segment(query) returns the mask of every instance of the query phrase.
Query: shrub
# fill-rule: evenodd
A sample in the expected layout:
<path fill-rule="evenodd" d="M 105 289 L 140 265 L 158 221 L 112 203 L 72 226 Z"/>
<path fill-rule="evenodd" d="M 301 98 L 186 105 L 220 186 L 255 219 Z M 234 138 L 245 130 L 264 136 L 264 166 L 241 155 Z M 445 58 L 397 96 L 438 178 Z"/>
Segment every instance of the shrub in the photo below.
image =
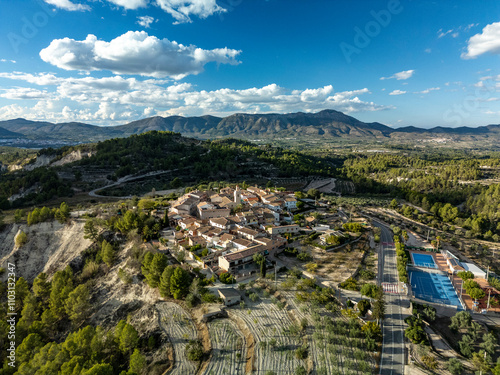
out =
<path fill-rule="evenodd" d="M 226 272 L 224 273 L 223 273 L 219 276 L 219 280 L 223 283 L 226 284 L 230 284 L 235 282 L 235 279 L 230 273 Z"/>
<path fill-rule="evenodd" d="M 300 261 L 304 262 L 309 261 L 313 259 L 311 255 L 309 253 L 305 252 L 301 252 L 297 255 L 297 259 Z"/>
<path fill-rule="evenodd" d="M 15 243 L 18 248 L 20 248 L 28 242 L 28 239 L 26 233 L 22 231 L 21 231 L 16 235 L 15 239 Z"/>
<path fill-rule="evenodd" d="M 197 340 L 190 340 L 186 347 L 185 352 L 186 350 L 186 357 L 190 360 L 196 362 L 200 362 L 203 357 L 203 348 L 201 342 Z"/>

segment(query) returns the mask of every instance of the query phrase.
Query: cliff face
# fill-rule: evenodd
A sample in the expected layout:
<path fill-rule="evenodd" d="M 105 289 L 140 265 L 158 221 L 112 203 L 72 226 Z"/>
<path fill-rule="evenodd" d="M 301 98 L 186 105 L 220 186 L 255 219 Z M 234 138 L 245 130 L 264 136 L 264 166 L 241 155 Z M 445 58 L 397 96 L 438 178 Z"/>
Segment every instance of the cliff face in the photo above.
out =
<path fill-rule="evenodd" d="M 45 272 L 51 275 L 56 271 L 63 269 L 70 263 L 79 261 L 80 253 L 88 247 L 92 243 L 88 240 L 83 238 L 83 231 L 84 221 L 72 221 L 68 224 L 61 224 L 56 221 L 51 221 L 28 226 L 25 224 L 15 224 L 7 225 L 0 233 L 0 267 L 6 267 L 9 262 L 16 265 L 16 277 L 24 277 L 28 282 L 32 282 L 35 277 L 41 272 Z M 21 230 L 26 233 L 28 240 L 26 244 L 19 248 L 15 247 L 15 236 Z"/>

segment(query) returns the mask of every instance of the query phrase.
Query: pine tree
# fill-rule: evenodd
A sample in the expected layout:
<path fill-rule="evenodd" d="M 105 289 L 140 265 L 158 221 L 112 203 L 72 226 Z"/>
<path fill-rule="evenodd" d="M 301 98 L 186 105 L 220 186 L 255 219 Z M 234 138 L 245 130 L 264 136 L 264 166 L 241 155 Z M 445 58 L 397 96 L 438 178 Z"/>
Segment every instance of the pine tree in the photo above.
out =
<path fill-rule="evenodd" d="M 139 340 L 138 334 L 134 327 L 130 324 L 126 323 L 121 331 L 119 339 L 119 348 L 123 353 L 127 353 L 136 348 Z"/>
<path fill-rule="evenodd" d="M 158 286 L 163 272 L 168 264 L 168 260 L 165 254 L 159 253 L 155 253 L 149 267 L 149 272 L 146 278 L 149 285 L 154 288 Z"/>
<path fill-rule="evenodd" d="M 146 365 L 146 361 L 145 358 L 138 349 L 134 349 L 134 351 L 130 357 L 129 367 L 131 371 L 137 374 L 143 374 L 145 365 Z"/>
<path fill-rule="evenodd" d="M 75 326 L 79 326 L 88 316 L 90 312 L 91 307 L 89 301 L 89 292 L 86 286 L 83 284 L 77 287 L 71 292 L 69 293 L 68 297 L 65 302 L 65 306 L 66 312 L 71 320 Z"/>
<path fill-rule="evenodd" d="M 73 290 L 73 286 L 72 273 L 71 269 L 66 268 L 64 271 L 57 271 L 54 276 L 51 285 L 51 290 L 49 302 L 49 306 L 54 314 L 58 319 L 62 319 L 66 313 L 65 308 L 65 302 L 68 297 L 69 293 Z"/>
<path fill-rule="evenodd" d="M 43 303 L 47 302 L 50 295 L 50 283 L 46 280 L 48 280 L 47 274 L 43 273 L 42 271 L 35 279 L 33 283 L 33 291 L 35 295 L 36 296 L 41 299 Z"/>
<path fill-rule="evenodd" d="M 105 240 L 103 240 L 101 248 L 101 252 L 103 261 L 110 267 L 113 265 L 115 257 L 115 251 L 112 245 Z"/>
<path fill-rule="evenodd" d="M 24 278 L 20 277 L 17 281 L 15 285 L 15 292 L 16 299 L 15 308 L 17 313 L 20 313 L 23 307 L 23 304 L 24 300 L 30 293 L 29 289 L 28 284 Z"/>
<path fill-rule="evenodd" d="M 166 267 L 161 276 L 160 281 L 159 289 L 161 296 L 166 298 L 172 296 L 170 288 L 170 281 L 175 269 L 176 268 L 170 265 Z"/>
<path fill-rule="evenodd" d="M 171 277 L 170 285 L 170 289 L 171 293 L 175 299 L 180 299 L 186 296 L 188 292 L 189 288 L 189 273 L 180 267 L 176 267 L 173 274 Z"/>

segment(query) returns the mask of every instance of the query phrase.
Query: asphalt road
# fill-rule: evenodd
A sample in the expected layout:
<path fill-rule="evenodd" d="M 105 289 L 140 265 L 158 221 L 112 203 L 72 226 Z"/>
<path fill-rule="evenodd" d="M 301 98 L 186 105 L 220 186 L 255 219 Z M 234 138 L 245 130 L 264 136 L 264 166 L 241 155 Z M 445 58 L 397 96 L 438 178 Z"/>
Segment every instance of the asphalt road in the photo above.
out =
<path fill-rule="evenodd" d="M 383 342 L 379 373 L 385 375 L 403 375 L 405 362 L 404 327 L 404 318 L 402 310 L 402 306 L 407 304 L 406 297 L 399 294 L 395 294 L 385 293 L 386 311 L 382 329 L 383 335 Z M 381 252 L 379 255 L 379 271 L 378 284 L 385 283 L 398 284 L 398 278 L 395 247 L 392 245 L 393 241 L 393 235 L 391 229 L 373 220 L 373 224 L 381 229 Z"/>

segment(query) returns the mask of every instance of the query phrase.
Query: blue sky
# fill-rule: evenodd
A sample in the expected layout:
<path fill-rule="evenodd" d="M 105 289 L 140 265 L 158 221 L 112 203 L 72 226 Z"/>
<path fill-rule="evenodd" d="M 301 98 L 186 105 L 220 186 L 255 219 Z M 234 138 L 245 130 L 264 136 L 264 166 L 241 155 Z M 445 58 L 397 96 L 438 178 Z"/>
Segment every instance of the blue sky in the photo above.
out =
<path fill-rule="evenodd" d="M 463 1 L 261 0 L 25 0 L 1 0 L 0 20 L 0 120 L 20 117 L 55 122 L 78 121 L 100 125 L 122 124 L 145 117 L 177 115 L 191 116 L 209 114 L 223 116 L 237 112 L 260 113 L 314 112 L 324 109 L 336 109 L 367 122 L 377 121 L 392 126 L 476 126 L 500 123 L 500 2 L 487 0 L 479 2 Z"/>

